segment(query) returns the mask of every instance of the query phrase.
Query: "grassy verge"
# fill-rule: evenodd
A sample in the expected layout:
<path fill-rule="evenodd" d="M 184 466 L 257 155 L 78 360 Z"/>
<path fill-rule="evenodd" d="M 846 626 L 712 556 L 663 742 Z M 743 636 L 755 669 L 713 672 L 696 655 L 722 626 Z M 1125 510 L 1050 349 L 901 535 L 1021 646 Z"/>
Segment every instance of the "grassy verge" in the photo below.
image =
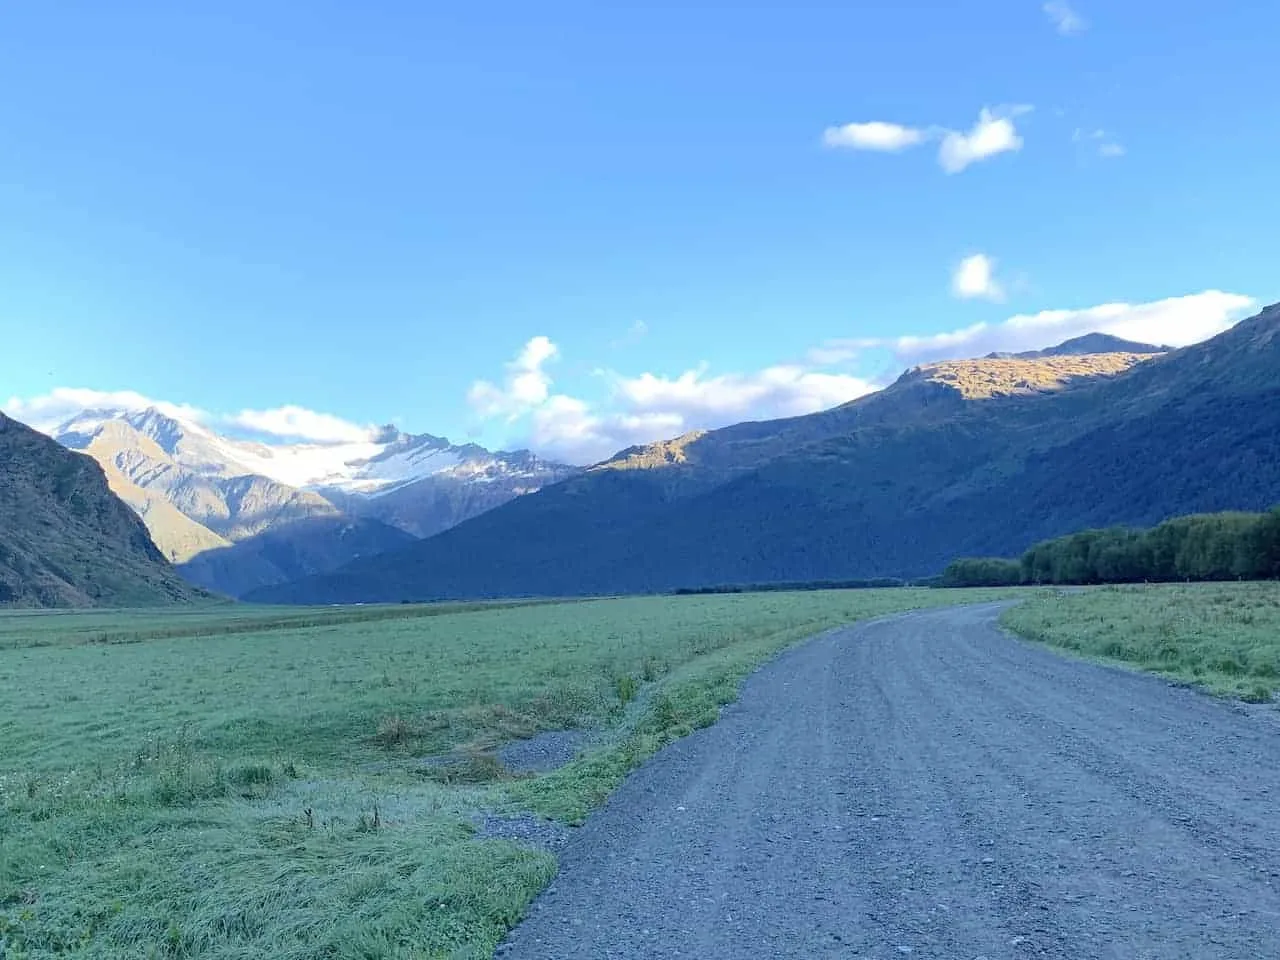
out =
<path fill-rule="evenodd" d="M 1280 583 L 1237 583 L 1229 584 L 1159 585 L 1096 588 L 1063 595 L 1042 593 L 1005 613 L 1002 623 L 1020 635 L 1092 659 L 1133 666 L 1201 687 L 1210 692 L 1256 702 L 1269 702 L 1280 688 Z"/>
<path fill-rule="evenodd" d="M 837 624 L 926 606 L 984 599 L 983 592 L 899 590 L 632 599 L 504 608 L 345 610 L 284 616 L 230 608 L 157 619 L 155 613 L 64 616 L 0 615 L 0 685 L 7 699 L 0 720 L 0 948 L 5 960 L 40 957 L 343 958 L 485 958 L 555 871 L 553 856 L 476 834 L 471 816 L 481 810 L 521 808 L 576 821 L 659 746 L 713 720 L 753 666 L 792 643 Z M 511 779 L 490 752 L 504 741 L 571 726 L 604 731 L 605 747 L 555 773 L 533 779 Z M 472 757 L 466 776 L 444 778 L 422 759 L 452 750 Z"/>

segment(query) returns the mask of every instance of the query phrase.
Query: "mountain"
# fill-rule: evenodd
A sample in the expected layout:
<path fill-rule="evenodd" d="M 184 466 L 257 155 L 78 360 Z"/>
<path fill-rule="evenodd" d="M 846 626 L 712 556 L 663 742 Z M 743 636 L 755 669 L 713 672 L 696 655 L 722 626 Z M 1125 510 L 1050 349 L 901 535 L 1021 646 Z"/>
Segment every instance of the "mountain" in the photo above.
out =
<path fill-rule="evenodd" d="M 334 570 L 357 558 L 375 555 L 413 543 L 417 537 L 377 521 L 335 514 L 331 516 L 314 516 L 275 525 L 245 540 L 200 552 L 178 567 L 179 572 L 192 583 L 217 585 L 220 592 L 233 596 L 240 596 L 268 584 L 287 582 Z"/>
<path fill-rule="evenodd" d="M 1140 343 L 1109 335 L 1095 332 L 1078 337 L 1044 350 L 1024 352 L 1012 355 L 1022 359 L 1034 359 L 1056 356 L 1072 356 L 1128 353 L 1129 354 L 1148 355 L 1169 352 L 1172 348 Z M 992 354 L 993 357 L 1008 356 L 1003 354 Z"/>
<path fill-rule="evenodd" d="M 420 538 L 430 536 L 521 496 L 580 472 L 580 468 L 541 459 L 526 450 L 492 453 L 476 445 L 451 446 L 447 440 L 438 440 L 440 457 L 432 462 L 433 471 L 374 489 L 360 488 L 353 492 L 350 486 L 324 486 L 319 489 L 331 501 L 352 516 L 376 519 Z"/>
<path fill-rule="evenodd" d="M 435 533 L 575 471 L 570 467 L 541 460 L 524 451 L 493 454 L 476 445 L 453 445 L 441 437 L 406 434 L 387 426 L 365 438 L 335 443 L 272 444 L 228 438 L 192 421 L 149 408 L 84 410 L 55 428 L 52 435 L 66 447 L 92 455 L 104 468 L 111 488 L 143 518 L 164 555 L 193 583 L 230 595 L 335 569 L 348 561 L 405 545 L 418 537 Z"/>
<path fill-rule="evenodd" d="M 150 539 L 146 526 L 128 506 L 111 493 L 102 470 L 91 458 L 66 450 L 49 438 L 0 414 L 0 605 L 63 607 L 102 606 L 135 606 L 188 601 L 203 595 L 177 575 Z"/>
<path fill-rule="evenodd" d="M 914 368 L 879 392 L 817 415 L 731 427 L 628 450 L 582 474 L 396 552 L 355 562 L 333 573 L 255 593 L 251 598 L 269 602 L 326 602 L 643 592 L 712 584 L 930 575 L 957 555 L 1014 555 L 1040 539 L 1090 526 L 1119 523 L 1152 524 L 1174 514 L 1267 507 L 1280 500 L 1280 309 L 1279 304 L 1206 343 L 1176 351 L 1080 355 L 1069 349 L 1034 358 L 1005 357 L 940 363 Z"/>

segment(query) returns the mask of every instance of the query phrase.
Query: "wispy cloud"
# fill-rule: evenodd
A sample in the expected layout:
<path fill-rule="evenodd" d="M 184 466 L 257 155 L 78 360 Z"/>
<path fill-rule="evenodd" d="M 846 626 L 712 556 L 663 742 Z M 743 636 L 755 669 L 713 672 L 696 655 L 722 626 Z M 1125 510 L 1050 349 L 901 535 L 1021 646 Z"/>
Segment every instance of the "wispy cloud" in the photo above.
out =
<path fill-rule="evenodd" d="M 1041 349 L 1087 333 L 1102 332 L 1134 341 L 1176 347 L 1199 342 L 1229 329 L 1257 305 L 1252 297 L 1215 290 L 1138 304 L 1117 302 L 1077 310 L 1053 310 L 1017 315 L 997 323 L 982 323 L 938 334 L 828 341 L 820 348 L 829 357 L 840 356 L 847 360 L 870 350 L 887 350 L 901 368 L 939 360 L 980 356 L 993 352 L 1017 352 Z"/>
<path fill-rule="evenodd" d="M 232 416 L 221 418 L 221 423 L 274 437 L 301 440 L 325 444 L 369 441 L 374 431 L 371 427 L 356 424 L 334 415 L 319 412 L 295 405 L 287 405 L 267 410 L 243 410 Z"/>
<path fill-rule="evenodd" d="M 868 381 L 848 375 L 818 371 L 798 364 L 781 364 L 750 372 L 709 375 L 706 365 L 671 378 L 646 372 L 634 377 L 616 377 L 616 392 L 632 413 L 678 415 L 685 422 L 698 427 L 716 426 L 742 419 L 763 419 L 809 413 L 846 401 L 869 391 L 873 387 Z"/>
<path fill-rule="evenodd" d="M 1073 131 L 1072 138 L 1073 143 L 1085 145 L 1094 151 L 1100 157 L 1112 159 L 1126 155 L 1127 151 L 1114 134 L 1101 128 L 1090 130 L 1077 128 Z"/>
<path fill-rule="evenodd" d="M 106 413 L 134 413 L 152 409 L 185 423 L 222 431 L 257 434 L 277 439 L 323 443 L 357 442 L 367 440 L 374 434 L 374 428 L 293 404 L 270 409 L 256 410 L 246 409 L 234 414 L 213 413 L 191 405 L 155 399 L 133 391 L 102 391 L 86 388 L 59 387 L 46 394 L 30 398 L 11 397 L 0 409 L 8 415 L 46 433 L 52 433 L 73 418 L 87 411 L 102 411 Z"/>
<path fill-rule="evenodd" d="M 642 319 L 637 319 L 627 330 L 623 336 L 611 341 L 610 346 L 615 349 L 633 345 L 646 337 L 649 332 L 648 324 Z"/>
<path fill-rule="evenodd" d="M 1067 36 L 1077 35 L 1087 29 L 1089 23 L 1065 0 L 1046 0 L 1041 9 L 1060 35 Z"/>
<path fill-rule="evenodd" d="M 966 131 L 937 126 L 922 128 L 881 121 L 853 123 L 829 127 L 824 131 L 823 142 L 827 147 L 895 153 L 932 141 L 939 142 L 937 157 L 940 167 L 948 174 L 959 173 L 974 163 L 1007 152 L 1016 152 L 1023 147 L 1023 139 L 1016 129 L 1015 118 L 1032 110 L 1026 105 L 981 108 L 977 122 Z"/>
<path fill-rule="evenodd" d="M 953 271 L 951 287 L 953 295 L 962 299 L 980 298 L 997 302 L 1005 300 L 1005 293 L 1003 287 L 994 277 L 995 261 L 987 255 L 979 253 L 963 258 Z"/>
<path fill-rule="evenodd" d="M 63 423 L 87 410 L 121 411 L 136 412 L 154 408 L 168 416 L 194 423 L 203 423 L 212 419 L 212 415 L 194 406 L 155 400 L 133 391 L 103 391 L 86 388 L 58 387 L 46 394 L 30 398 L 12 397 L 0 408 L 7 415 L 43 432 L 55 430 Z"/>

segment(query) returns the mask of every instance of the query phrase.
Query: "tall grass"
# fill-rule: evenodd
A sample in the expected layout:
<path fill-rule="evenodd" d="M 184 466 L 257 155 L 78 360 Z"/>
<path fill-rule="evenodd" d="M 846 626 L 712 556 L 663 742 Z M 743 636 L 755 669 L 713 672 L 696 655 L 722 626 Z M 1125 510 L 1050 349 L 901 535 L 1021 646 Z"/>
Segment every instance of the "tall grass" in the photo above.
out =
<path fill-rule="evenodd" d="M 534 810 L 574 821 L 601 800 L 626 772 L 667 741 L 713 720 L 749 669 L 790 643 L 839 623 L 913 608 L 983 598 L 982 592 L 888 590 L 635 599 L 501 608 L 368 608 L 325 611 L 258 611 L 227 607 L 181 613 L 0 615 L 0 951 L 6 960 L 31 957 L 348 958 L 485 958 L 555 871 L 555 858 L 544 852 L 477 836 L 472 815 L 484 810 Z M 546 777 L 510 779 L 492 754 L 505 741 L 568 726 L 602 731 L 595 752 Z M 446 768 L 425 760 L 450 751 L 466 760 Z"/>
<path fill-rule="evenodd" d="M 1280 688 L 1280 583 L 1237 583 L 1233 584 L 1155 585 L 1096 588 L 1063 595 L 1044 593 L 1029 602 L 1010 609 L 1004 616 L 1004 624 L 1023 636 L 1088 657 L 1132 665 L 1221 694 L 1259 702 L 1270 700 Z"/>

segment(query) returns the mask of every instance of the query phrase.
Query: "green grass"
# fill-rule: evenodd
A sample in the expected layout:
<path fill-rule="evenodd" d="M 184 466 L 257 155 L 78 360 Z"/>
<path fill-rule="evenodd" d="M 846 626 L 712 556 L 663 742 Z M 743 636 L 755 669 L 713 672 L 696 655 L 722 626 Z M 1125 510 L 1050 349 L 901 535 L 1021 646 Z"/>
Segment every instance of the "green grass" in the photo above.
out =
<path fill-rule="evenodd" d="M 924 606 L 984 599 L 982 591 L 883 590 L 630 599 L 500 607 L 382 607 L 297 610 L 209 607 L 187 611 L 0 615 L 0 952 L 4 957 L 343 958 L 485 958 L 556 870 L 553 856 L 476 834 L 470 820 L 475 811 L 532 810 L 575 822 L 660 745 L 712 721 L 754 665 L 803 637 L 841 623 Z M 567 726 L 603 731 L 595 752 L 546 777 L 511 779 L 490 752 L 504 741 Z M 470 758 L 444 776 L 419 758 L 455 750 Z"/>
<path fill-rule="evenodd" d="M 1258 702 L 1269 701 L 1280 688 L 1280 583 L 1233 583 L 1227 584 L 1161 585 L 1095 588 L 1063 595 L 1044 593 L 1004 613 L 1003 624 L 1021 635 L 1088 658 L 1133 666 L 1201 687 L 1212 693 Z"/>

